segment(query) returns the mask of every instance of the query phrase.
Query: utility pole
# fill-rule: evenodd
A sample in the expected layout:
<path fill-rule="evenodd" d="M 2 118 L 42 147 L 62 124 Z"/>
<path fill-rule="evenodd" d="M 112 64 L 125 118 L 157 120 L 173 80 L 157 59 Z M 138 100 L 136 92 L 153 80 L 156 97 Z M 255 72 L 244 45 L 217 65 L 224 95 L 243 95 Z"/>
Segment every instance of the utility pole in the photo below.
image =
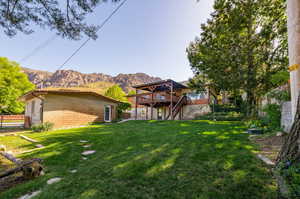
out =
<path fill-rule="evenodd" d="M 292 101 L 291 99 L 292 107 L 292 115 L 293 121 L 296 112 L 298 95 L 300 90 L 300 1 L 298 0 L 288 0 L 287 3 L 288 28 L 288 34 L 289 56 L 289 62 L 290 68 L 289 66 L 290 74 L 291 95 Z"/>

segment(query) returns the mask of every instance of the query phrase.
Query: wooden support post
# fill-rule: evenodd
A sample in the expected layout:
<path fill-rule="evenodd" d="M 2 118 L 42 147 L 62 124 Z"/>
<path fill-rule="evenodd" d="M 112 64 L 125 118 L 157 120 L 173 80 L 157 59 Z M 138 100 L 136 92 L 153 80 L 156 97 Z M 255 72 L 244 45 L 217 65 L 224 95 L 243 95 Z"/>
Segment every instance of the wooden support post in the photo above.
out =
<path fill-rule="evenodd" d="M 180 112 L 180 120 L 184 119 L 183 118 L 183 107 L 182 105 Z"/>
<path fill-rule="evenodd" d="M 174 120 L 173 111 L 173 82 L 171 82 L 171 100 L 170 98 L 171 102 L 171 109 L 170 107 L 171 111 L 170 109 L 171 113 L 171 120 Z"/>
<path fill-rule="evenodd" d="M 148 120 L 148 106 L 146 106 L 146 120 Z"/>
<path fill-rule="evenodd" d="M 136 88 L 136 92 L 135 103 L 135 120 L 137 120 L 137 114 L 138 102 L 138 98 L 137 93 L 138 95 L 137 90 Z"/>
<path fill-rule="evenodd" d="M 152 90 L 151 97 L 151 120 L 153 120 L 153 107 L 154 99 L 153 92 Z"/>
<path fill-rule="evenodd" d="M 164 114 L 163 112 L 164 115 L 163 117 L 165 121 L 166 117 L 166 107 L 164 105 L 163 110 Z"/>

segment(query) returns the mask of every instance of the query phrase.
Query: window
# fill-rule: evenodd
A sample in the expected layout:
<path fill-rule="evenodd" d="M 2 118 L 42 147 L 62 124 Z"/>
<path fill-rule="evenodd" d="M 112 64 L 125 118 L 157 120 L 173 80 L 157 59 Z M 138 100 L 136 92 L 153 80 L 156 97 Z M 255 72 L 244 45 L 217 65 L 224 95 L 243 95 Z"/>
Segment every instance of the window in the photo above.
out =
<path fill-rule="evenodd" d="M 111 120 L 111 106 L 109 105 L 105 105 L 104 108 L 104 121 L 106 122 L 110 122 Z"/>

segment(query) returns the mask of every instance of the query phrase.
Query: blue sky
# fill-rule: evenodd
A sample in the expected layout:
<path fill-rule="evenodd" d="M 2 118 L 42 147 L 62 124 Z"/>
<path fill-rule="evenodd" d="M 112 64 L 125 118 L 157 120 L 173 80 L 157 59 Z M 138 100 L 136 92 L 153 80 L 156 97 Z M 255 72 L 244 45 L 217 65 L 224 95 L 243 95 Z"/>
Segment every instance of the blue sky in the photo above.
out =
<path fill-rule="evenodd" d="M 64 68 L 75 70 L 85 73 L 90 73 L 94 72 L 115 75 L 119 73 L 132 73 L 143 72 L 153 76 L 158 76 L 164 79 L 171 78 L 178 81 L 187 80 L 192 74 L 185 50 L 188 45 L 194 38 L 200 34 L 200 24 L 206 22 L 212 10 L 213 0 L 203 0 L 197 3 L 197 0 L 129 0 L 124 6 L 100 32 L 96 41 L 92 40 L 84 47 L 81 50 Z M 56 38 L 32 57 L 21 63 L 22 66 L 40 70 L 55 71 L 72 53 L 86 38 L 79 41 L 72 41 L 58 37 Z M 0 32 L 0 55 L 18 62 L 27 55 L 40 44 L 53 37 L 54 33 L 47 30 L 37 29 L 36 32 L 30 35 L 24 35 L 20 33 L 15 37 L 11 38 L 7 37 L 3 32 Z M 95 12 L 88 17 L 88 21 L 98 25 L 111 13 L 116 6 L 110 3 L 105 3 L 96 8 Z"/>

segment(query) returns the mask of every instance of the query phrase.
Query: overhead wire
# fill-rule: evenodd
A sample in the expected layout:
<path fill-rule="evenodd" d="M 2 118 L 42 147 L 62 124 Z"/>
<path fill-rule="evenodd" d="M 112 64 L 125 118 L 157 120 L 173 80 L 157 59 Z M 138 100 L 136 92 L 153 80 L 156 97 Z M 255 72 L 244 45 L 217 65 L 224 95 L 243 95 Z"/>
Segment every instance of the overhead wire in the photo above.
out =
<path fill-rule="evenodd" d="M 39 51 L 44 48 L 52 42 L 57 36 L 58 35 L 54 35 L 43 43 L 37 47 L 30 53 L 23 58 L 22 58 L 20 62 L 24 62 L 25 61 L 34 55 Z M 113 11 L 109 16 L 105 18 L 105 19 L 100 25 L 96 31 L 96 33 L 103 29 L 103 28 L 116 13 L 123 7 L 128 0 L 123 0 Z M 88 37 L 70 56 L 58 67 L 56 71 L 61 69 L 77 54 L 91 39 L 91 37 Z M 39 84 L 43 82 L 43 80 L 40 81 L 35 84 Z"/>

